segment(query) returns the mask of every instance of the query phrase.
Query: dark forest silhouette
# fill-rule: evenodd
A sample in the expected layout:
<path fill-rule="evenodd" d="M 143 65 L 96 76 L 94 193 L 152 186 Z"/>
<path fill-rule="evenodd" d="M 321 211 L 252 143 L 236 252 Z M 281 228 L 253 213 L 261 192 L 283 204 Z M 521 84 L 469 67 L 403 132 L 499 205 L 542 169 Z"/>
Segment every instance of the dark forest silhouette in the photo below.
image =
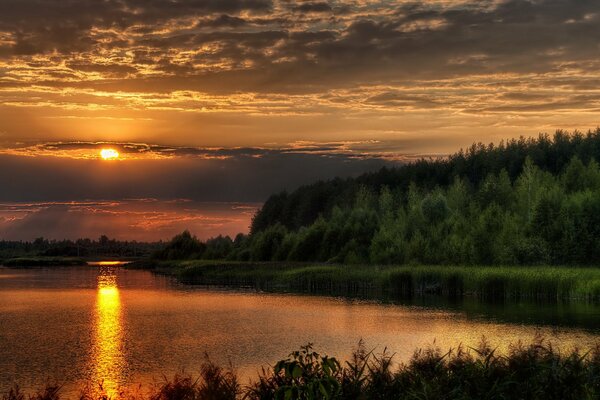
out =
<path fill-rule="evenodd" d="M 122 241 L 110 238 L 103 234 L 99 239 L 95 240 L 86 238 L 74 240 L 51 240 L 40 237 L 31 242 L 27 241 L 12 241 L 4 240 L 0 241 L 0 258 L 8 259 L 15 257 L 31 256 L 52 257 L 114 257 L 123 258 L 130 257 L 134 258 L 150 256 L 154 252 L 162 248 L 165 244 L 161 242 L 147 243 L 149 242 L 126 241 Z"/>

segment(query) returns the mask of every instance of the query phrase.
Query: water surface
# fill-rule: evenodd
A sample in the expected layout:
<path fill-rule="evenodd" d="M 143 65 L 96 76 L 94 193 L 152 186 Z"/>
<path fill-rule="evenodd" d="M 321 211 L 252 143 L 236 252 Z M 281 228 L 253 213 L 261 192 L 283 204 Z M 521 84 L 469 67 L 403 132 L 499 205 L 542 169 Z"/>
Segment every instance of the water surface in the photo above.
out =
<path fill-rule="evenodd" d="M 555 344 L 564 348 L 593 346 L 600 337 L 600 307 L 590 305 L 482 304 L 472 300 L 449 303 L 428 299 L 399 304 L 353 299 L 197 288 L 181 285 L 166 277 L 154 275 L 146 271 L 125 270 L 115 265 L 98 264 L 85 267 L 33 269 L 0 269 L 0 392 L 4 392 L 16 381 L 24 389 L 37 389 L 47 381 L 63 383 L 63 394 L 73 395 L 87 382 L 102 383 L 110 395 L 121 388 L 131 389 L 141 383 L 146 387 L 181 370 L 194 374 L 208 354 L 213 361 L 223 364 L 231 363 L 245 382 L 254 377 L 260 367 L 271 364 L 307 342 L 313 342 L 318 351 L 343 358 L 347 357 L 360 339 L 364 339 L 368 348 L 380 351 L 387 346 L 397 361 L 407 360 L 416 348 L 434 344 L 444 349 L 461 344 L 475 346 L 483 336 L 505 349 L 508 344 L 519 340 L 530 341 L 536 333 L 541 333 Z"/>

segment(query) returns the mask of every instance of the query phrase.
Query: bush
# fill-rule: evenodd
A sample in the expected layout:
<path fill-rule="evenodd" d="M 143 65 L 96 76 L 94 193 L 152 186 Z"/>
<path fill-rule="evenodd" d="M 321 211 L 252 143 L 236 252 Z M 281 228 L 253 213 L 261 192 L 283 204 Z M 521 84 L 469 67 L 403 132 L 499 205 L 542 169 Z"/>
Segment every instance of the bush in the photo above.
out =
<path fill-rule="evenodd" d="M 311 343 L 296 351 L 292 352 L 286 360 L 279 361 L 274 367 L 272 372 L 265 372 L 259 377 L 259 381 L 250 390 L 248 398 L 257 400 L 270 398 L 278 400 L 296 399 L 300 400 L 325 399 L 338 399 L 341 392 L 340 375 L 341 368 L 339 362 L 334 358 L 322 356 L 313 350 Z"/>

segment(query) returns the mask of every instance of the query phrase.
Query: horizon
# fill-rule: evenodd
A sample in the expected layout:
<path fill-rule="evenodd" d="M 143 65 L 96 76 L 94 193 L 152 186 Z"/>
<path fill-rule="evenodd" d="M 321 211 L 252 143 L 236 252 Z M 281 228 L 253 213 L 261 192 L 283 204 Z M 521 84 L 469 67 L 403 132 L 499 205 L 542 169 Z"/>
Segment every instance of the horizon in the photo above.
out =
<path fill-rule="evenodd" d="M 0 202 L 0 232 L 7 237 L 0 236 L 0 241 L 31 242 L 39 238 L 56 242 L 89 239 L 93 240 L 102 236 L 121 242 L 127 241 L 152 243 L 167 242 L 180 233 L 187 231 L 200 240 L 204 241 L 220 236 L 232 238 L 239 234 L 249 235 L 253 218 L 261 209 L 264 202 L 205 201 L 196 201 L 185 198 L 164 199 L 150 198 L 124 198 L 126 199 L 65 201 Z M 376 172 L 384 168 L 400 168 L 423 160 L 427 161 L 444 162 L 452 155 L 463 154 L 474 146 L 502 148 L 512 140 L 533 140 L 545 138 L 553 142 L 555 138 L 547 133 L 540 133 L 533 137 L 522 136 L 493 143 L 478 142 L 443 156 L 416 159 L 400 162 L 389 162 L 378 167 L 349 175 L 344 178 L 353 178 L 371 172 Z M 594 130 L 569 132 L 558 129 L 555 134 L 561 133 L 569 137 L 577 135 L 587 135 L 600 132 L 600 126 Z M 107 150 L 103 146 L 100 153 L 100 158 L 112 160 L 122 160 L 121 155 L 112 148 L 109 149 L 116 154 L 106 158 L 101 154 Z M 285 192 L 292 193 L 299 185 L 273 191 L 269 196 Z M 134 230 L 127 230 L 120 223 L 119 214 L 123 214 L 129 227 L 136 226 Z M 71 230 L 69 236 L 59 237 L 53 232 Z M 131 224 L 131 215 L 142 218 L 137 223 Z M 341 175 L 317 180 L 327 182 Z M 312 184 L 318 181 L 314 180 L 301 185 Z M 75 217 L 65 218 L 64 213 Z M 14 220 L 26 222 L 13 224 Z M 108 219 L 104 218 L 105 214 L 113 217 Z M 25 217 L 14 217 L 25 214 Z"/>
<path fill-rule="evenodd" d="M 600 28 L 600 0 L 0 0 L 0 400 L 164 400 L 331 399 L 600 399 Z"/>
<path fill-rule="evenodd" d="M 597 51 L 599 11 L 593 2 L 499 0 L 495 1 L 307 1 L 259 0 L 149 2 L 131 0 L 102 2 L 46 0 L 11 0 L 0 3 L 0 237 L 8 239 L 72 238 L 87 230 L 124 239 L 165 240 L 184 227 L 204 237 L 247 230 L 251 218 L 245 207 L 258 207 L 269 195 L 323 179 L 352 176 L 425 157 L 442 157 L 477 142 L 492 143 L 521 136 L 531 137 L 561 129 L 584 132 L 597 126 L 600 99 Z M 157 210 L 149 210 L 143 199 L 153 199 Z M 195 205 L 189 209 L 177 203 L 182 198 Z"/>

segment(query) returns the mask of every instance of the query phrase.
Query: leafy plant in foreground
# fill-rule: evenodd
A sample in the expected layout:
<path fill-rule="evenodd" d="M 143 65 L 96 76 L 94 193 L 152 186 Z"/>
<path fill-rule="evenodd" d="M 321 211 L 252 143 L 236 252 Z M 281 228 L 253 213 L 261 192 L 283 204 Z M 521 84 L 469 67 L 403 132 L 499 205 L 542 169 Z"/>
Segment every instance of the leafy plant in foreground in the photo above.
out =
<path fill-rule="evenodd" d="M 313 350 L 312 344 L 308 343 L 298 351 L 291 352 L 287 359 L 279 361 L 274 367 L 270 377 L 264 371 L 258 382 L 247 397 L 253 399 L 269 399 L 283 400 L 300 399 L 305 400 L 328 399 L 337 399 L 341 391 L 341 385 L 339 380 L 341 368 L 336 358 L 321 355 Z"/>

